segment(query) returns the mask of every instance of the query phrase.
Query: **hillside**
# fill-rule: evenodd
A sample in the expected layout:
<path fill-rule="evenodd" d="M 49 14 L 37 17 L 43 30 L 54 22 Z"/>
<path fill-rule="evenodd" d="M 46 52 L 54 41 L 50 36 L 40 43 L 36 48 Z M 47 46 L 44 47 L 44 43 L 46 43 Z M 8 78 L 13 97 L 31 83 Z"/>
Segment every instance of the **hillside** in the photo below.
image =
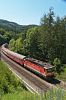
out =
<path fill-rule="evenodd" d="M 20 25 L 14 22 L 11 22 L 6 20 L 0 19 L 0 28 L 4 28 L 6 30 L 10 30 L 15 31 L 22 32 L 26 31 L 30 28 L 37 26 L 38 25 Z"/>
<path fill-rule="evenodd" d="M 26 34 L 28 29 L 35 27 L 37 27 L 37 25 L 20 25 L 14 22 L 11 22 L 6 20 L 0 19 L 0 45 L 1 45 L 6 42 L 9 43 L 9 42 L 13 37 L 15 40 L 19 38 L 19 37 L 23 37 L 23 41 L 26 37 Z"/>

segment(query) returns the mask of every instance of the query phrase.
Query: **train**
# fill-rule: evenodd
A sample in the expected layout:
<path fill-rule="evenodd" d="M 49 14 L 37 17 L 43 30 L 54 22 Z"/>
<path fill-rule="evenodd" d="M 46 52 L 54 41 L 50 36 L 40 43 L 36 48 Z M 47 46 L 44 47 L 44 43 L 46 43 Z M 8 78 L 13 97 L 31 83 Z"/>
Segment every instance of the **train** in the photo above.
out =
<path fill-rule="evenodd" d="M 11 59 L 12 60 L 19 64 L 23 67 L 24 67 L 37 73 L 40 75 L 44 76 L 45 78 L 49 78 L 54 77 L 54 72 L 53 71 L 54 67 L 50 64 L 46 62 L 41 61 L 33 58 L 22 55 L 9 50 L 7 47 L 7 44 L 6 43 L 2 45 L 2 49 L 1 50 L 3 53 L 5 55 Z"/>

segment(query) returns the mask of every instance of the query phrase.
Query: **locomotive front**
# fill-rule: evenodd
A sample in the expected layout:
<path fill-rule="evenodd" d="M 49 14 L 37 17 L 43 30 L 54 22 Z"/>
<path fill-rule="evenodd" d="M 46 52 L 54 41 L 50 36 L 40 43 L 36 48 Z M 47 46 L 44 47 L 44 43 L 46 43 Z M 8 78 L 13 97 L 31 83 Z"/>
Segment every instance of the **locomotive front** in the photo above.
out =
<path fill-rule="evenodd" d="M 42 64 L 45 71 L 45 74 L 46 78 L 53 77 L 54 77 L 54 68 L 50 63 L 44 62 Z"/>

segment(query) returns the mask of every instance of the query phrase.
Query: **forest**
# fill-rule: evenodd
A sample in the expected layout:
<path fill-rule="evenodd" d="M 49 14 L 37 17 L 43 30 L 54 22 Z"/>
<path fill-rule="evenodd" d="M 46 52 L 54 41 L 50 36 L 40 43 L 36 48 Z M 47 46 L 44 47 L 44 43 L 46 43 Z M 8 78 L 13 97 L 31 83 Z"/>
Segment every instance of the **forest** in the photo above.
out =
<path fill-rule="evenodd" d="M 58 58 L 59 59 L 61 63 L 66 63 L 66 16 L 65 16 L 62 18 L 61 19 L 58 15 L 57 18 L 54 13 L 53 9 L 50 8 L 48 13 L 43 15 L 41 19 L 40 20 L 40 25 L 19 25 L 15 23 L 9 22 L 4 20 L 0 20 L 0 45 L 1 45 L 6 42 L 7 43 L 9 43 L 9 46 L 10 50 L 14 51 L 21 54 L 28 56 L 28 55 L 35 58 L 40 60 L 47 61 L 53 64 L 54 60 Z"/>

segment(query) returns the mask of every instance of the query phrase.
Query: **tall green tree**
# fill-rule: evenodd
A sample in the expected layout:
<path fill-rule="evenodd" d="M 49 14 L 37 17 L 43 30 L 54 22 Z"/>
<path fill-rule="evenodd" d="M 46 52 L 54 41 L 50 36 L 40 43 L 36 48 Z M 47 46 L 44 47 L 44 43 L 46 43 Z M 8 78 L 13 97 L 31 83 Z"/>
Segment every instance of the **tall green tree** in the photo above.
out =
<path fill-rule="evenodd" d="M 26 34 L 26 38 L 25 43 L 26 41 L 26 47 L 29 55 L 33 56 L 34 57 L 38 58 L 40 50 L 39 52 L 39 38 L 40 36 L 38 28 L 32 28 L 28 30 Z"/>
<path fill-rule="evenodd" d="M 40 33 L 41 33 L 41 44 L 40 45 L 43 54 L 43 59 L 52 59 L 51 55 L 54 53 L 52 45 L 53 46 L 53 42 L 54 42 L 53 37 L 54 36 L 54 30 L 53 30 L 54 29 L 54 13 L 52 9 L 49 9 L 49 13 L 47 15 L 46 14 L 41 18 L 41 28 L 40 28 Z M 52 52 L 50 53 L 50 52 Z M 52 53 L 52 54 L 51 53 Z"/>

